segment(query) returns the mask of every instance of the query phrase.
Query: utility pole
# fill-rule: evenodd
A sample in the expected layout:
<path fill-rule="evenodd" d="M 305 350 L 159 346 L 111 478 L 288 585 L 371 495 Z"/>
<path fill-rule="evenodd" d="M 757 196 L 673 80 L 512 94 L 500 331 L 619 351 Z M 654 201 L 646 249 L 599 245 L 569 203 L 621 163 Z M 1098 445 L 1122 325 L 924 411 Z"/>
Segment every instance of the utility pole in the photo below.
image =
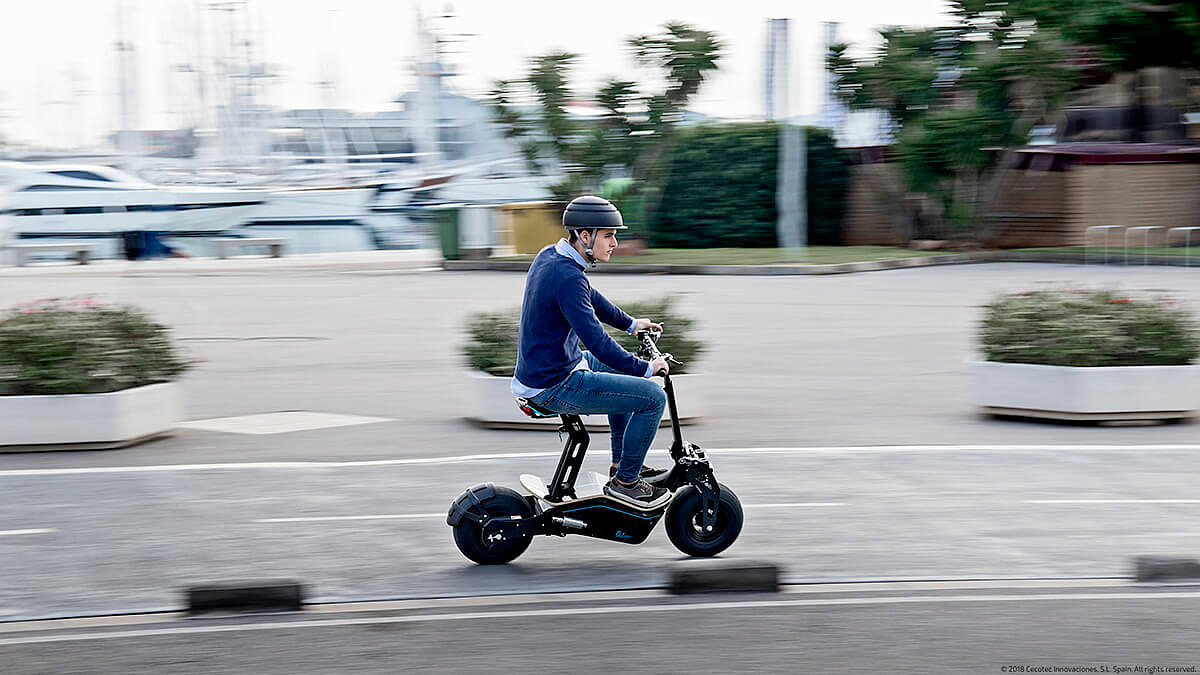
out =
<path fill-rule="evenodd" d="M 806 133 L 803 127 L 791 124 L 788 120 L 789 51 L 788 46 L 789 19 L 768 19 L 768 41 L 765 68 L 765 102 L 764 117 L 780 122 L 776 196 L 777 212 L 777 242 L 789 261 L 802 261 L 806 259 L 807 234 L 806 188 Z"/>
<path fill-rule="evenodd" d="M 136 57 L 132 39 L 128 36 L 126 24 L 127 7 L 123 1 L 117 4 L 117 40 L 119 84 L 119 108 L 120 114 L 117 135 L 117 145 L 126 167 L 133 161 L 132 157 L 141 150 L 139 140 L 137 113 Z"/>

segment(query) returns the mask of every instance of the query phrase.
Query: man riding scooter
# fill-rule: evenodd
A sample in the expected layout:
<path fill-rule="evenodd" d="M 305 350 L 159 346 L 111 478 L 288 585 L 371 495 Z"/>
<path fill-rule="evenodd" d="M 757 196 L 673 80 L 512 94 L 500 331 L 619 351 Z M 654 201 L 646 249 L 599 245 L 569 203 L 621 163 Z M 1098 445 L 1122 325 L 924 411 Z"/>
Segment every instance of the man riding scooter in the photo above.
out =
<path fill-rule="evenodd" d="M 520 322 L 518 362 L 510 391 L 536 409 L 552 413 L 608 415 L 611 430 L 612 458 L 609 482 L 604 489 L 607 495 L 643 509 L 660 506 L 671 498 L 670 492 L 651 483 L 666 471 L 644 467 L 643 461 L 661 420 L 667 397 L 661 387 L 649 378 L 656 374 L 670 372 L 665 356 L 648 362 L 628 352 L 606 333 L 601 323 L 632 333 L 639 330 L 663 330 L 650 319 L 630 317 L 591 286 L 585 271 L 599 262 L 607 262 L 618 245 L 616 231 L 627 229 L 618 209 L 608 201 L 594 196 L 583 196 L 571 201 L 561 219 L 569 237 L 539 251 L 527 274 Z M 580 342 L 588 349 L 582 352 Z"/>

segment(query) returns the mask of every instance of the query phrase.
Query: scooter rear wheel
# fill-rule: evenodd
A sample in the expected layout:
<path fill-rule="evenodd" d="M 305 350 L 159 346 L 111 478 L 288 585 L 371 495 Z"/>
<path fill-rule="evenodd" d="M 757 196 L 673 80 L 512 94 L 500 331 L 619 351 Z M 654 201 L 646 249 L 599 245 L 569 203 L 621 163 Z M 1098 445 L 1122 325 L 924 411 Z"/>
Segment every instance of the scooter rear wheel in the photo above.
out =
<path fill-rule="evenodd" d="M 731 546 L 739 535 L 743 524 L 743 512 L 740 502 L 735 493 L 726 486 L 721 484 L 715 523 L 711 531 L 707 530 L 702 526 L 703 500 L 700 494 L 694 487 L 688 486 L 681 488 L 671 501 L 664 518 L 666 532 L 672 544 L 683 553 L 697 557 L 707 557 L 716 555 Z"/>
<path fill-rule="evenodd" d="M 453 529 L 454 541 L 461 552 L 469 559 L 481 565 L 506 564 L 519 556 L 530 546 L 531 537 L 517 537 L 489 545 L 483 539 L 481 526 L 471 519 L 463 518 Z M 494 496 L 473 507 L 472 511 L 482 516 L 512 516 L 533 517 L 533 510 L 524 497 L 515 491 L 504 487 L 496 487 Z"/>

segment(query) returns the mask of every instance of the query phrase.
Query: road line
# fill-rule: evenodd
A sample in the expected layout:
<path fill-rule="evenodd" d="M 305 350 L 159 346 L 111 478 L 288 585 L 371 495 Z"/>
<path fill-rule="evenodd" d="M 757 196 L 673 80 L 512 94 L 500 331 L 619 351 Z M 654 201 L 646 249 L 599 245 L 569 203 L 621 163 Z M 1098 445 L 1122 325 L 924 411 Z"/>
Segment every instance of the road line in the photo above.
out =
<path fill-rule="evenodd" d="M 781 508 L 804 507 L 839 507 L 848 506 L 850 503 L 842 502 L 792 502 L 790 503 L 777 503 L 755 504 L 742 504 L 743 508 Z"/>
<path fill-rule="evenodd" d="M 447 516 L 445 512 L 439 513 L 405 514 L 362 515 L 352 516 L 326 516 L 271 518 L 254 520 L 255 523 L 282 523 L 305 522 L 340 521 L 380 520 L 387 519 L 429 519 L 436 518 L 443 519 Z"/>
<path fill-rule="evenodd" d="M 1039 601 L 1145 600 L 1199 599 L 1200 591 L 1166 592 L 1156 590 L 1144 592 L 1075 593 L 991 595 L 987 594 L 959 595 L 901 596 L 863 598 L 818 598 L 666 604 L 630 605 L 626 604 L 584 607 L 488 611 L 335 619 L 290 620 L 226 625 L 194 625 L 171 628 L 127 630 L 90 633 L 70 633 L 54 635 L 32 635 L 0 639 L 0 646 L 105 640 L 275 630 L 295 630 L 303 628 L 322 628 L 479 620 L 496 620 L 541 617 L 564 617 L 613 614 L 687 612 L 766 608 L 842 606 L 861 606 Z"/>
<path fill-rule="evenodd" d="M 1114 498 L 1110 499 L 1059 499 L 1025 500 L 1024 503 L 1031 504 L 1059 504 L 1063 505 L 1112 504 L 1200 504 L 1200 499 L 1145 499 L 1123 498 Z"/>
<path fill-rule="evenodd" d="M 2 530 L 0 530 L 0 536 L 16 536 L 21 535 L 44 534 L 57 532 L 57 529 L 43 528 L 38 528 L 34 529 Z"/>
<path fill-rule="evenodd" d="M 183 471 L 257 470 L 264 469 L 327 469 L 400 465 L 433 465 L 469 462 L 557 457 L 562 453 L 558 450 L 550 452 L 522 452 L 339 462 L 321 461 L 234 462 L 223 463 L 59 468 L 53 469 L 17 469 L 0 471 L 0 478 L 92 474 L 108 474 Z M 907 445 L 732 448 L 706 448 L 706 451 L 720 455 L 737 454 L 861 454 L 927 452 L 957 452 L 1081 451 L 1122 452 L 1176 451 L 1185 452 L 1200 452 L 1200 445 L 1188 444 L 1128 445 L 1076 445 Z M 651 454 L 666 455 L 666 450 L 651 450 Z"/>

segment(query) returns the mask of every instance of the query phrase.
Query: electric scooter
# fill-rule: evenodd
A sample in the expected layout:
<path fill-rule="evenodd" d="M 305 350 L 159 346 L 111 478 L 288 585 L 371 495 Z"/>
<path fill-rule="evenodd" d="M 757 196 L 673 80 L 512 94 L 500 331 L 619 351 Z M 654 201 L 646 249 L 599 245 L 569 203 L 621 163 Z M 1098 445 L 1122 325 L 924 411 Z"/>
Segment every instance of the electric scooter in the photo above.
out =
<path fill-rule="evenodd" d="M 480 564 L 505 564 L 515 559 L 527 549 L 535 535 L 580 535 L 630 544 L 643 543 L 658 522 L 664 519 L 668 538 L 675 547 L 689 556 L 715 556 L 734 543 L 743 525 L 743 508 L 734 492 L 716 480 L 710 461 L 700 446 L 682 440 L 674 390 L 669 374 L 662 372 L 673 434 L 670 456 L 675 463 L 669 471 L 648 481 L 671 492 L 670 501 L 646 510 L 606 495 L 602 489 L 608 477 L 589 471 L 580 482 L 580 472 L 590 437 L 579 415 L 550 412 L 519 398 L 520 409 L 532 418 L 560 417 L 567 440 L 550 483 L 529 473 L 519 477 L 525 494 L 487 482 L 465 490 L 451 504 L 447 518 L 457 547 L 469 559 Z M 638 331 L 638 356 L 649 361 L 662 356 L 674 362 L 670 355 L 661 355 L 657 347 L 658 332 Z"/>

